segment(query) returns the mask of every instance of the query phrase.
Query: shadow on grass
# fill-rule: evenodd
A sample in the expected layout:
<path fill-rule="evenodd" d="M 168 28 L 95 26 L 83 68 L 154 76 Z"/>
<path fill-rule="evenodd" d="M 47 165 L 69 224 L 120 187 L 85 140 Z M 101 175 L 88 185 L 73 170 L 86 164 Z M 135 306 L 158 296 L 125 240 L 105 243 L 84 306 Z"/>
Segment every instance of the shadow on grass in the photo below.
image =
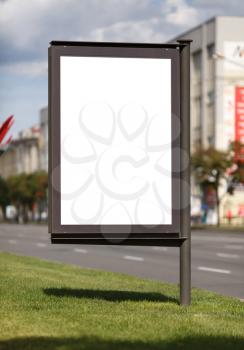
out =
<path fill-rule="evenodd" d="M 130 301 L 140 301 L 161 302 L 170 302 L 179 303 L 177 299 L 159 293 L 147 292 L 124 291 L 112 290 L 105 290 L 83 289 L 59 288 L 48 288 L 43 290 L 46 295 L 60 297 L 88 298 L 94 299 L 98 299 L 115 302 Z"/>
<path fill-rule="evenodd" d="M 101 339 L 97 337 L 65 337 L 61 338 L 53 337 L 27 337 L 15 338 L 3 341 L 0 341 L 0 350 L 61 350 L 133 350 L 175 350 L 179 349 L 196 350 L 194 349 L 203 350 L 209 349 L 214 350 L 243 350 L 244 346 L 244 338 L 221 336 L 210 336 L 198 335 L 172 339 L 168 339 L 160 341 L 155 341 L 127 340 L 112 339 L 110 340 Z"/>

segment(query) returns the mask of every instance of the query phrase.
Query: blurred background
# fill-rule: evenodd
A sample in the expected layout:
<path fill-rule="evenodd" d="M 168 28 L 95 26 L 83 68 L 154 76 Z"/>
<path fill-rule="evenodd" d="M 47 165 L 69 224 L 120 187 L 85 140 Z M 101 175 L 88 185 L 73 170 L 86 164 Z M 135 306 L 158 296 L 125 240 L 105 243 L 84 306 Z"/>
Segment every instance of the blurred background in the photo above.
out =
<path fill-rule="evenodd" d="M 244 3 L 240 1 L 227 2 L 223 0 L 210 1 L 192 0 L 92 0 L 88 1 L 72 0 L 67 1 L 49 0 L 20 1 L 14 0 L 0 0 L 0 125 L 9 115 L 14 115 L 15 121 L 11 131 L 13 138 L 8 148 L 0 157 L 0 220 L 19 223 L 32 222 L 47 222 L 48 214 L 47 208 L 48 134 L 47 90 L 47 48 L 51 40 L 76 40 L 150 42 L 174 42 L 178 39 L 192 39 L 191 56 L 191 147 L 192 156 L 191 215 L 192 225 L 197 226 L 207 225 L 234 226 L 244 226 L 244 33 Z"/>

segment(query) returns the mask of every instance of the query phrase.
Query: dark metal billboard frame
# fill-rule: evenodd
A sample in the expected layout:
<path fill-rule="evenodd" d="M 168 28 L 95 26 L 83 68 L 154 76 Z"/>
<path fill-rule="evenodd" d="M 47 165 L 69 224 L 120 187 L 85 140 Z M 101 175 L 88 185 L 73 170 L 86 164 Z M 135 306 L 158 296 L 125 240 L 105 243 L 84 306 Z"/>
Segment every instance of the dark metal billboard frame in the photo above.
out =
<path fill-rule="evenodd" d="M 171 58 L 171 97 L 172 101 L 171 112 L 180 118 L 180 136 L 174 138 L 175 126 L 172 122 L 172 146 L 180 147 L 190 157 L 190 40 L 181 40 L 176 44 L 157 44 L 81 42 L 52 41 L 49 50 L 49 128 L 49 228 L 52 243 L 67 244 L 101 244 L 112 245 L 116 244 L 125 245 L 154 246 L 169 246 L 180 247 L 180 298 L 181 304 L 189 305 L 190 301 L 190 288 L 191 284 L 190 271 L 190 193 L 183 186 L 179 186 L 180 180 L 190 184 L 190 172 L 189 167 L 182 166 L 182 159 L 179 173 L 175 172 L 172 181 L 172 208 L 179 207 L 180 200 L 180 210 L 172 209 L 172 225 L 159 225 L 155 228 L 147 228 L 141 225 L 132 225 L 132 230 L 129 236 L 125 240 L 121 231 L 126 225 L 109 225 L 109 231 L 104 235 L 100 225 L 61 225 L 61 211 L 60 172 L 53 172 L 60 164 L 60 56 L 106 57 Z M 172 151 L 172 171 L 177 168 L 177 161 Z M 55 186 L 51 185 L 55 182 Z"/>

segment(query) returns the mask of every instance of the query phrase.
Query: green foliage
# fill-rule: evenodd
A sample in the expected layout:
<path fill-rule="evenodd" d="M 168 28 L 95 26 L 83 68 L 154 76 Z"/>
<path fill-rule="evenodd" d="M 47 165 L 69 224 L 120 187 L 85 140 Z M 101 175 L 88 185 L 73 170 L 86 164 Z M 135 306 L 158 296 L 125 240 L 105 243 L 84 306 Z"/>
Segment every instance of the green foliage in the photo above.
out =
<path fill-rule="evenodd" d="M 119 274 L 102 271 L 83 269 L 78 267 L 9 254 L 0 254 L 1 301 L 0 306 L 0 350 L 97 350 L 175 350 L 179 349 L 196 350 L 217 349 L 226 350 L 242 350 L 244 346 L 244 303 L 234 298 L 224 297 L 214 293 L 194 288 L 192 292 L 192 305 L 188 307 L 182 307 L 178 305 L 178 286 L 157 281 L 145 280 L 123 274 Z"/>
<path fill-rule="evenodd" d="M 197 182 L 201 186 L 211 183 L 213 187 L 217 190 L 219 186 L 221 179 L 225 178 L 229 184 L 232 194 L 233 192 L 233 183 L 244 182 L 244 160 L 242 157 L 243 148 L 244 146 L 238 142 L 232 142 L 226 152 L 216 150 L 212 147 L 207 149 L 199 148 L 193 153 L 191 162 L 192 172 Z"/>
<path fill-rule="evenodd" d="M 7 183 L 9 188 L 10 198 L 13 204 L 20 205 L 27 205 L 30 209 L 33 204 L 39 199 L 46 199 L 47 193 L 48 180 L 47 173 L 43 171 L 37 172 L 30 174 L 23 174 L 12 176 L 8 178 Z"/>
<path fill-rule="evenodd" d="M 47 196 L 48 178 L 47 173 L 43 171 L 39 171 L 31 174 L 23 174 L 12 176 L 7 179 L 7 185 L 9 192 L 9 198 L 11 203 L 16 206 L 18 213 L 18 217 L 22 215 L 24 221 L 28 221 L 28 216 L 27 211 L 29 210 L 33 212 L 34 203 L 40 206 L 41 203 L 47 200 Z"/>
<path fill-rule="evenodd" d="M 232 161 L 229 156 L 228 152 L 224 152 L 216 150 L 211 147 L 205 150 L 201 148 L 199 149 L 193 154 L 191 163 L 192 165 L 192 170 L 195 177 L 197 181 L 200 185 L 211 183 L 216 190 L 218 189 L 221 178 L 225 177 L 226 170 L 230 167 Z"/>
<path fill-rule="evenodd" d="M 29 204 L 32 198 L 32 195 L 31 188 L 29 185 L 29 179 L 27 175 L 24 174 L 12 176 L 8 179 L 8 183 L 11 201 L 16 205 L 25 205 Z"/>
<path fill-rule="evenodd" d="M 233 169 L 232 174 L 232 181 L 235 183 L 244 183 L 244 146 L 242 143 L 238 142 L 233 142 L 231 144 L 230 143 L 229 152 L 232 162 L 235 166 Z"/>
<path fill-rule="evenodd" d="M 47 174 L 45 171 L 41 171 L 33 174 L 34 176 L 33 180 L 36 187 L 34 193 L 36 198 L 40 200 L 44 200 L 47 199 L 48 178 Z"/>
<path fill-rule="evenodd" d="M 5 215 L 5 209 L 7 205 L 8 205 L 10 200 L 9 197 L 9 189 L 6 180 L 4 180 L 0 175 L 0 205 L 3 211 L 4 217 Z"/>

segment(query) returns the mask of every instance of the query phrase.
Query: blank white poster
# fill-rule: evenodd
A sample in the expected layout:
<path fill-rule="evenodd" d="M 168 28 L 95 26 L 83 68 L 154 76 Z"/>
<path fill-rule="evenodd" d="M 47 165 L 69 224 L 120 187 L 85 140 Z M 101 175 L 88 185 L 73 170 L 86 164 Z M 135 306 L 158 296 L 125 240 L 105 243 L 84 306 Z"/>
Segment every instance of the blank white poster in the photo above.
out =
<path fill-rule="evenodd" d="M 151 226 L 163 224 L 172 224 L 171 118 L 171 59 L 79 57 L 61 56 L 60 71 L 61 89 L 60 93 L 61 127 L 61 225 L 70 225 L 95 224 L 102 225 L 140 225 Z"/>

